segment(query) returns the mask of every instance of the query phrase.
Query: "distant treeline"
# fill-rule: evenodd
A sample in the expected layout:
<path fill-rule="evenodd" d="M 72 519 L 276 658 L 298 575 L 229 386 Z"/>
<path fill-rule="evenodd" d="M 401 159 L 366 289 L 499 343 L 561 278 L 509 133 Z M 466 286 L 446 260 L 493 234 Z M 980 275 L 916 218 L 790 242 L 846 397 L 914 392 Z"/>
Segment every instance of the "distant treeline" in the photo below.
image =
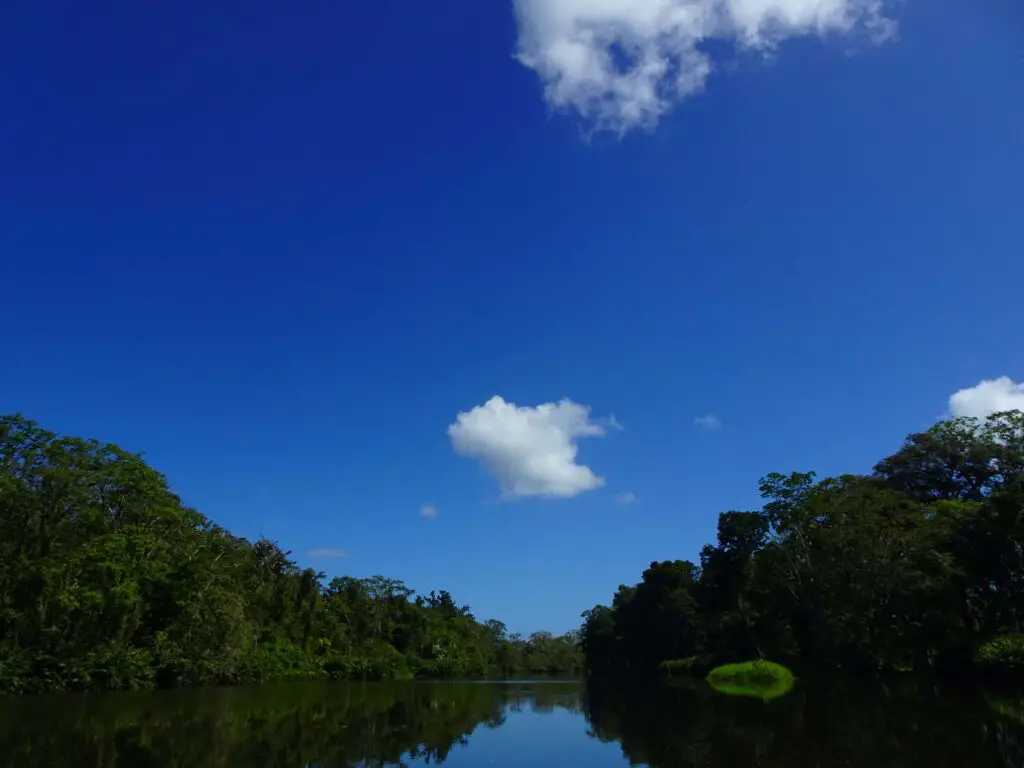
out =
<path fill-rule="evenodd" d="M 19 416 L 0 417 L 0 691 L 170 686 L 308 679 L 393 679 L 576 673 L 582 667 L 576 632 L 560 637 L 540 632 L 525 638 L 508 634 L 501 621 L 479 621 L 444 590 L 420 596 L 397 580 L 338 577 L 325 584 L 323 574 L 299 566 L 274 542 L 262 539 L 253 543 L 233 535 L 181 502 L 161 475 L 137 456 L 110 444 L 56 435 Z"/>
<path fill-rule="evenodd" d="M 879 462 L 870 476 L 849 475 L 817 481 L 813 473 L 771 474 L 759 483 L 765 505 L 758 511 L 730 511 L 719 516 L 717 543 L 702 548 L 699 565 L 688 561 L 652 562 L 636 586 L 620 586 L 610 603 L 585 611 L 582 641 L 588 670 L 595 674 L 707 671 L 714 664 L 765 657 L 798 668 L 828 668 L 859 672 L 908 670 L 1024 672 L 1024 434 L 1024 413 L 1013 411 L 993 415 L 983 422 L 966 417 L 941 422 L 926 432 L 909 435 L 899 452 Z"/>

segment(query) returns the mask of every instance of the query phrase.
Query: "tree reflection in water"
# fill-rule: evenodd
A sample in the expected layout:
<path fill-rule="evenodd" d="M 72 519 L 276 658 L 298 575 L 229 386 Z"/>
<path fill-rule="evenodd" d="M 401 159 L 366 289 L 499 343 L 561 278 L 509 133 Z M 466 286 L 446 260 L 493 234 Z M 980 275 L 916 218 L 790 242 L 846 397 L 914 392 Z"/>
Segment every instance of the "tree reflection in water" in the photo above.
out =
<path fill-rule="evenodd" d="M 501 728 L 509 708 L 527 705 L 539 711 L 561 706 L 579 710 L 579 684 L 407 684 L 341 684 L 270 686 L 254 688 L 211 689 L 168 692 L 69 695 L 0 699 L 0 763 L 21 768 L 121 768 L 190 768 L 242 766 L 366 767 L 443 762 L 455 748 L 465 746 L 476 728 Z"/>
<path fill-rule="evenodd" d="M 687 768 L 693 766 L 848 766 L 1005 768 L 1024 764 L 1024 696 L 1019 692 L 949 691 L 909 679 L 895 685 L 839 683 L 821 686 L 802 681 L 789 694 L 770 701 L 719 695 L 703 682 L 676 681 L 658 686 L 562 683 L 442 683 L 297 685 L 130 694 L 44 696 L 0 699 L 0 764 L 20 768 L 219 768 L 270 766 L 284 768 L 362 768 L 441 764 L 463 746 L 469 749 L 468 763 L 510 768 L 527 764 L 526 747 L 534 759 L 553 729 L 545 725 L 529 745 L 531 722 L 559 712 L 576 714 L 551 721 L 566 729 L 559 749 L 579 743 L 581 764 L 592 764 L 580 723 L 585 719 L 591 738 L 613 744 L 600 766 L 645 765 L 655 768 Z M 510 718 L 527 719 L 508 729 L 508 738 L 472 739 L 484 729 L 502 729 Z"/>
<path fill-rule="evenodd" d="M 657 687 L 590 684 L 583 699 L 592 737 L 607 742 L 618 742 L 630 765 L 645 764 L 653 768 L 681 768 L 693 766 L 784 766 L 788 768 L 832 766 L 915 768 L 922 766 L 971 766 L 977 768 L 1024 766 L 1024 723 L 1007 716 L 1009 700 L 1024 708 L 1024 692 L 1003 692 L 997 700 L 976 691 L 941 689 L 935 684 L 908 679 L 888 684 L 831 680 L 828 684 L 801 684 L 784 696 L 770 701 L 719 695 L 702 682 L 686 681 Z M 991 701 L 998 700 L 1002 706 L 993 708 Z"/>

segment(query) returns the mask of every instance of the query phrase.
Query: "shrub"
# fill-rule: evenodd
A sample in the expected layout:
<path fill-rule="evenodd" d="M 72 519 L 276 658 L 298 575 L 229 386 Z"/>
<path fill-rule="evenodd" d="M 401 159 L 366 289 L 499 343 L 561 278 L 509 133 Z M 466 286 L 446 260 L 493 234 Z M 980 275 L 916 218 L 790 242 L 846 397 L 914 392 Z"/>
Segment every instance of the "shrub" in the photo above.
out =
<path fill-rule="evenodd" d="M 238 682 L 298 681 L 318 679 L 324 677 L 324 669 L 319 658 L 307 654 L 298 646 L 289 642 L 280 640 L 275 642 L 263 644 L 256 650 L 248 654 L 243 660 L 238 673 Z"/>
<path fill-rule="evenodd" d="M 31 689 L 32 677 L 32 665 L 27 653 L 16 651 L 12 653 L 6 652 L 0 652 L 0 692 L 7 693 L 21 693 Z"/>
<path fill-rule="evenodd" d="M 985 673 L 1018 676 L 1024 677 L 1024 634 L 1011 634 L 999 636 L 982 645 L 978 650 L 975 657 L 975 662 L 978 668 Z"/>
<path fill-rule="evenodd" d="M 692 656 L 688 658 L 664 660 L 659 665 L 659 670 L 664 674 L 668 676 L 681 675 L 691 675 L 698 674 L 701 668 L 706 668 L 706 662 L 697 656 Z"/>
<path fill-rule="evenodd" d="M 412 680 L 413 673 L 408 664 L 408 660 L 390 644 L 381 644 L 365 648 L 354 654 L 343 654 L 331 651 L 322 657 L 322 671 L 328 678 L 338 680 L 342 679 L 361 680 Z"/>
<path fill-rule="evenodd" d="M 155 682 L 155 671 L 153 667 L 151 655 L 147 650 L 139 648 L 107 648 L 94 651 L 85 658 L 85 666 L 87 677 L 85 687 L 96 687 L 108 689 L 126 689 L 131 690 L 151 688 Z"/>

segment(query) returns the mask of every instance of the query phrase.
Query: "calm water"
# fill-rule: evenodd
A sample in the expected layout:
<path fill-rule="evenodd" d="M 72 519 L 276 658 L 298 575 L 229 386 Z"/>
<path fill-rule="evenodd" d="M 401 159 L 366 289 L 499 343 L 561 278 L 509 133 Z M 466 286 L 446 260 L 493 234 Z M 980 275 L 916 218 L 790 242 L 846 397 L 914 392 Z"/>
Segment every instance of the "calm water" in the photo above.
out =
<path fill-rule="evenodd" d="M 13 768 L 176 767 L 229 766 L 299 768 L 347 766 L 485 766 L 489 768 L 618 768 L 622 766 L 864 766 L 963 767 L 1024 766 L 1024 693 L 943 692 L 910 681 L 896 686 L 841 685 L 827 688 L 799 685 L 789 694 L 771 702 L 723 696 L 700 684 L 639 688 L 584 687 L 574 683 L 302 685 L 134 694 L 70 695 L 0 700 L 0 765 Z"/>

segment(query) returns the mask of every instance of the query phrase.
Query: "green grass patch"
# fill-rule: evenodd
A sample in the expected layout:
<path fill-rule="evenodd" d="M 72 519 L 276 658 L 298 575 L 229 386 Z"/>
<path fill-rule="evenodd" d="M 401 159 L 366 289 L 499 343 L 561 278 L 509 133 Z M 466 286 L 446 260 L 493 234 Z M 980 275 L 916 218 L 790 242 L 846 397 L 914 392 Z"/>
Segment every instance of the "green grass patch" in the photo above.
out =
<path fill-rule="evenodd" d="M 707 681 L 714 690 L 727 695 L 753 697 L 766 701 L 781 697 L 791 690 L 795 681 L 792 672 L 784 666 L 763 660 L 723 665 L 712 670 L 707 677 Z"/>

